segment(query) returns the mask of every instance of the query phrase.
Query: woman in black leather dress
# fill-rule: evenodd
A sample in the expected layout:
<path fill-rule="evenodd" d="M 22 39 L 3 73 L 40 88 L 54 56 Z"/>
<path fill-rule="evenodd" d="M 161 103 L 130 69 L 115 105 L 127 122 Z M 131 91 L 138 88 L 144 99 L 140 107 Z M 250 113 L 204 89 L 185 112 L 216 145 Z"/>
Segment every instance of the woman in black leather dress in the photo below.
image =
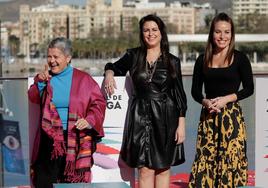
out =
<path fill-rule="evenodd" d="M 123 141 L 121 151 L 121 158 L 131 167 L 138 168 L 139 179 L 139 188 L 169 188 L 170 166 L 179 165 L 185 161 L 184 155 L 183 142 L 185 138 L 185 129 L 186 97 L 183 87 L 181 73 L 180 60 L 176 57 L 169 53 L 168 38 L 167 40 L 166 28 L 162 20 L 158 17 L 154 15 L 147 15 L 141 19 L 139 23 L 140 29 L 140 47 L 127 50 L 126 54 L 115 63 L 108 63 L 105 67 L 105 87 L 107 94 L 112 95 L 116 86 L 113 76 L 124 76 L 129 71 L 133 83 L 134 89 L 127 119 L 128 125 L 124 131 Z"/>

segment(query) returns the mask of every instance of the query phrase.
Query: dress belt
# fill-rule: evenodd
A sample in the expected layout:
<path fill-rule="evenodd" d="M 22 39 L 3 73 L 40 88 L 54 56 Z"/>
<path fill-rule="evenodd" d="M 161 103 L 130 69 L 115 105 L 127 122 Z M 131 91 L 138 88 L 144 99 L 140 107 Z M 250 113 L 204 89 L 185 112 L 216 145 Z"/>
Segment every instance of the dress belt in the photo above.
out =
<path fill-rule="evenodd" d="M 147 99 L 162 100 L 166 100 L 168 96 L 168 94 L 166 93 L 141 93 L 139 94 L 135 94 L 134 93 L 133 98 L 143 99 Z"/>

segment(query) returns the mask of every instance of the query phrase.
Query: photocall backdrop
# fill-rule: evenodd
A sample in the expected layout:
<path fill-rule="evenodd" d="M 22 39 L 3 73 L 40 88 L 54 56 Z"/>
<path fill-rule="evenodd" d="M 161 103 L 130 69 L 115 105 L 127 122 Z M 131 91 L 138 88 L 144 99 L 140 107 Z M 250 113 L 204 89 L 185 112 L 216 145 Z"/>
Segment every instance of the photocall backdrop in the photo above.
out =
<path fill-rule="evenodd" d="M 117 90 L 115 90 L 115 94 L 110 97 L 106 96 L 107 100 L 107 106 L 104 124 L 105 137 L 102 140 L 98 145 L 96 153 L 94 155 L 94 165 L 92 169 L 93 178 L 92 183 L 111 182 L 125 182 L 129 185 L 135 185 L 135 173 L 134 169 L 128 168 L 119 158 L 119 154 L 121 146 L 122 137 L 129 100 L 131 97 L 131 90 L 132 86 L 130 77 L 117 77 L 115 78 L 117 85 Z M 256 78 L 255 80 L 256 85 L 255 94 L 255 105 L 256 113 L 255 117 L 256 127 L 255 161 L 255 185 L 258 187 L 268 187 L 268 128 L 268 88 L 263 86 L 268 86 L 268 78 Z M 33 126 L 29 128 L 30 142 L 30 155 L 31 157 L 32 141 L 31 135 L 33 135 L 36 130 Z M 103 77 L 93 77 L 102 89 Z M 33 116 L 29 115 L 29 119 L 30 125 L 37 120 Z M 31 76 L 28 80 L 28 87 L 33 83 L 33 79 Z M 194 148 L 186 148 L 186 154 L 190 152 Z M 181 172 L 180 178 L 187 180 L 187 176 L 183 177 Z M 29 112 L 29 114 L 33 114 L 33 112 Z M 183 174 L 189 173 L 188 171 Z M 36 109 L 34 109 L 35 113 Z"/>
<path fill-rule="evenodd" d="M 258 187 L 268 188 L 268 86 L 268 78 L 259 78 L 257 77 L 255 81 L 256 81 L 255 87 L 256 95 L 256 101 L 255 106 L 256 104 L 255 117 L 256 126 L 255 137 L 256 140 L 255 145 L 255 185 Z"/>

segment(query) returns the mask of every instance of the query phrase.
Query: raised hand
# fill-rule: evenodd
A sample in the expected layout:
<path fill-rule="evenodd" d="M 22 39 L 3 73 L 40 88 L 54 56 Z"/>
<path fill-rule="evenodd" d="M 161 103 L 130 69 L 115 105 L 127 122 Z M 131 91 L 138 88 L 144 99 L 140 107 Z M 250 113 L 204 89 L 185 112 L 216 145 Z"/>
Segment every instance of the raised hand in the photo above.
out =
<path fill-rule="evenodd" d="M 39 73 L 38 72 L 38 77 L 39 81 L 43 82 L 48 81 L 51 77 L 51 75 L 49 73 L 49 68 L 47 64 L 45 64 L 44 69 L 44 71 L 43 71 Z"/>

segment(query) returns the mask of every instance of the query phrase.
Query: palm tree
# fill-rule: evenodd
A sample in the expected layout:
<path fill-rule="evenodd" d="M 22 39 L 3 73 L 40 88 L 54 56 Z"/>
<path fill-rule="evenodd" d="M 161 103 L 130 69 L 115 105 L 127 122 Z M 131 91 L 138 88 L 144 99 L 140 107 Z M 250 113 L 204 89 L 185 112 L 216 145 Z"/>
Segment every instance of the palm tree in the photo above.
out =
<path fill-rule="evenodd" d="M 60 32 L 63 33 L 65 32 L 66 28 L 65 26 L 60 26 L 59 29 Z"/>

